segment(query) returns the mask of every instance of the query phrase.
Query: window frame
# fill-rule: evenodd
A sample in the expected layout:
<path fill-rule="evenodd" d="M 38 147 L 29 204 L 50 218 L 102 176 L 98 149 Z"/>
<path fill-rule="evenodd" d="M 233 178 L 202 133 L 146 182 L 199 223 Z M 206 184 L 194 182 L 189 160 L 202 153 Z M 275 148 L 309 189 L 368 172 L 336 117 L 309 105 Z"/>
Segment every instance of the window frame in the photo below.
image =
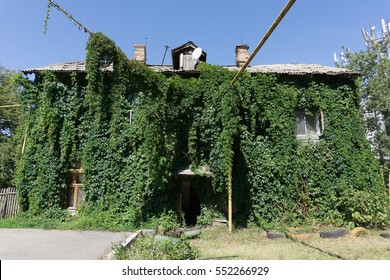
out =
<path fill-rule="evenodd" d="M 71 169 L 69 170 L 69 174 L 72 179 L 70 183 L 68 184 L 67 193 L 67 206 L 69 210 L 75 209 L 84 201 L 84 197 L 83 186 L 84 188 L 83 179 L 83 171 L 80 167 L 80 169 Z"/>
<path fill-rule="evenodd" d="M 306 139 L 319 140 L 322 135 L 323 135 L 324 129 L 324 115 L 322 110 L 316 110 L 314 109 L 312 110 L 296 109 L 295 112 L 296 128 L 296 132 L 295 132 L 297 139 Z M 304 124 L 304 129 L 305 133 L 303 134 L 298 134 L 298 130 L 302 131 L 302 127 L 301 129 L 298 128 L 299 122 Z M 314 124 L 316 128 L 312 129 L 312 125 L 309 124 L 308 117 L 312 118 L 312 124 Z M 298 119 L 301 116 L 302 121 Z"/>

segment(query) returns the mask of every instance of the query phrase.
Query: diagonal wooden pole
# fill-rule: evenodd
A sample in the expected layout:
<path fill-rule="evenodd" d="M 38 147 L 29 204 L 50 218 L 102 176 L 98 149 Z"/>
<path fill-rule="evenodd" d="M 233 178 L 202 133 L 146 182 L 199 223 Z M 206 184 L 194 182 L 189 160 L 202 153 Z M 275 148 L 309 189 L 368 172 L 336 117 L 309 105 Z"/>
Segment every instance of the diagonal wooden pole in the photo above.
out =
<path fill-rule="evenodd" d="M 233 85 L 235 84 L 244 71 L 255 56 L 273 32 L 296 1 L 297 0 L 289 0 L 289 1 L 281 12 L 276 19 L 262 39 L 256 47 L 248 59 L 234 78 L 231 83 Z"/>
<path fill-rule="evenodd" d="M 22 105 L 16 104 L 12 105 L 1 105 L 0 108 L 8 108 L 19 107 Z"/>
<path fill-rule="evenodd" d="M 232 167 L 230 167 L 228 171 L 228 230 L 229 234 L 232 234 L 232 197 Z"/>
<path fill-rule="evenodd" d="M 289 1 L 269 29 L 248 59 L 234 78 L 231 83 L 231 85 L 234 85 L 249 64 L 273 32 L 296 1 L 297 0 L 289 0 Z M 229 234 L 232 234 L 232 197 L 232 167 L 230 167 L 228 177 L 228 228 Z"/>

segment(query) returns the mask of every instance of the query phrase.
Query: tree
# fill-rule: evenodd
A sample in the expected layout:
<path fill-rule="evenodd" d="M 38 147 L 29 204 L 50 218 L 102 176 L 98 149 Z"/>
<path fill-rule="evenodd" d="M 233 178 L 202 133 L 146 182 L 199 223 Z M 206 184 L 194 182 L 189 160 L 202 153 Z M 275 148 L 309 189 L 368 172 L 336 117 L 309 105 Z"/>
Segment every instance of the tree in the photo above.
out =
<path fill-rule="evenodd" d="M 390 66 L 390 61 L 389 54 L 390 41 L 387 36 L 379 40 L 367 41 L 367 49 L 356 52 L 351 52 L 348 48 L 344 48 L 345 55 L 341 66 L 357 71 L 361 73 L 362 106 L 365 112 L 366 128 L 373 150 L 380 161 L 382 165 L 388 165 L 390 157 Z"/>
<path fill-rule="evenodd" d="M 12 185 L 12 179 L 15 163 L 15 150 L 16 144 L 14 139 L 14 135 L 19 121 L 19 108 L 16 106 L 19 99 L 19 92 L 17 80 L 18 74 L 8 70 L 0 65 L 0 187 L 7 187 Z"/>

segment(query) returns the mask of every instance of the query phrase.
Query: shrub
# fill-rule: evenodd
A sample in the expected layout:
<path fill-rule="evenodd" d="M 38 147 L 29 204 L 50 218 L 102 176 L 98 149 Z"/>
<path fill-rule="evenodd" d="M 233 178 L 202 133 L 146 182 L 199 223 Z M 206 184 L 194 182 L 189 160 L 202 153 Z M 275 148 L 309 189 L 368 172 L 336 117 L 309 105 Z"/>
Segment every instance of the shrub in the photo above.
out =
<path fill-rule="evenodd" d="M 389 204 L 383 203 L 385 200 L 376 194 L 373 194 L 367 191 L 352 191 L 347 193 L 342 197 L 340 199 L 339 203 L 339 207 L 341 212 L 344 216 L 344 220 L 351 222 L 356 226 L 379 228 L 383 228 L 390 225 L 390 211 Z"/>
<path fill-rule="evenodd" d="M 201 212 L 199 216 L 197 218 L 197 226 L 200 227 L 206 227 L 213 224 L 213 220 L 218 219 L 222 219 L 224 218 L 223 214 L 217 211 L 212 208 L 207 207 L 206 205 L 202 204 L 201 207 Z"/>
<path fill-rule="evenodd" d="M 137 210 L 131 209 L 123 213 L 117 212 L 113 210 L 103 211 L 99 211 L 95 209 L 88 207 L 82 207 L 69 223 L 63 226 L 70 228 L 89 230 L 105 230 L 124 231 L 133 230 L 139 227 L 140 223 L 140 218 Z"/>
<path fill-rule="evenodd" d="M 163 233 L 173 232 L 178 230 L 180 226 L 180 225 L 178 221 L 178 217 L 176 213 L 172 210 L 170 210 L 165 213 L 162 214 L 159 220 L 159 225 L 163 231 Z"/>
<path fill-rule="evenodd" d="M 123 248 L 117 247 L 114 248 L 116 255 L 118 259 L 141 260 L 194 260 L 200 256 L 199 250 L 192 248 L 188 240 L 184 238 L 175 239 L 169 238 L 162 240 L 158 240 L 153 237 L 138 237 L 129 249 L 123 251 Z"/>

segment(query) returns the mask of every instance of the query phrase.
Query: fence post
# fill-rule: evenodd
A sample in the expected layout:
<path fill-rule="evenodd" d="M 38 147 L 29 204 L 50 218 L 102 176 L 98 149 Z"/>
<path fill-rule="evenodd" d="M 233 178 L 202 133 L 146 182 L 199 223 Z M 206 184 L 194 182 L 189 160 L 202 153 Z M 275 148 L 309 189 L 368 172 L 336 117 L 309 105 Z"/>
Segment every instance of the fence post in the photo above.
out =
<path fill-rule="evenodd" d="M 2 200 L 1 198 L 2 203 L 0 211 L 0 218 L 5 218 L 6 214 L 7 201 L 8 195 L 7 197 L 7 192 L 8 188 L 4 189 L 3 187 L 1 194 L 1 196 L 3 196 Z M 3 191 L 3 190 L 5 190 L 4 194 Z"/>

